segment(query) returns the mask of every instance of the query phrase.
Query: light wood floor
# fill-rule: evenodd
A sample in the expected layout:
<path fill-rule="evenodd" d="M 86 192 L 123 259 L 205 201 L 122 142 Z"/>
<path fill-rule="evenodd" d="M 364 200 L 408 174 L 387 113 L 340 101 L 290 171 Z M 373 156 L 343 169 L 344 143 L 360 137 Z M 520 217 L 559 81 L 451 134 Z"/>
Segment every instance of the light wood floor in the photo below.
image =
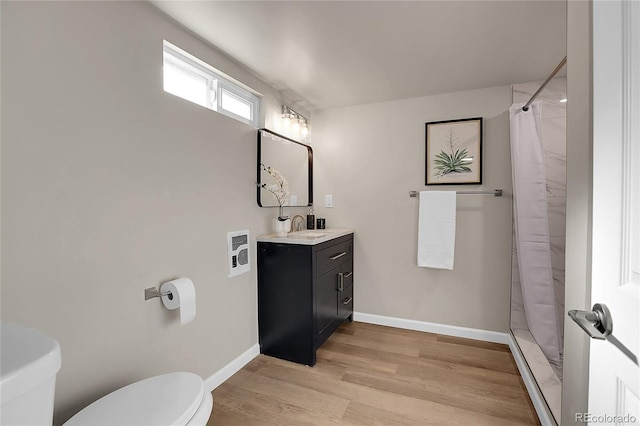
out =
<path fill-rule="evenodd" d="M 257 357 L 214 391 L 214 407 L 208 425 L 222 426 L 229 425 L 459 425 L 540 425 L 508 346 L 504 345 L 354 322 L 343 324 L 317 352 L 317 365 L 309 367 L 262 355 Z"/>

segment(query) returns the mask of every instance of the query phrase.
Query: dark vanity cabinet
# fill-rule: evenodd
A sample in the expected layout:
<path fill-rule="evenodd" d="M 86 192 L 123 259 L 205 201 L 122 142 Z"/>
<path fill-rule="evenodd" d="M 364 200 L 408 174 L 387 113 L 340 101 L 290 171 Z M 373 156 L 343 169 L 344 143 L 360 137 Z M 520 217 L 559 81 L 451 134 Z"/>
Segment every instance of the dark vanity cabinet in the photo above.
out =
<path fill-rule="evenodd" d="M 316 244 L 302 244 L 258 241 L 258 302 L 260 351 L 264 354 L 312 366 L 316 364 L 316 351 L 345 319 L 351 322 L 353 314 L 353 232 Z"/>

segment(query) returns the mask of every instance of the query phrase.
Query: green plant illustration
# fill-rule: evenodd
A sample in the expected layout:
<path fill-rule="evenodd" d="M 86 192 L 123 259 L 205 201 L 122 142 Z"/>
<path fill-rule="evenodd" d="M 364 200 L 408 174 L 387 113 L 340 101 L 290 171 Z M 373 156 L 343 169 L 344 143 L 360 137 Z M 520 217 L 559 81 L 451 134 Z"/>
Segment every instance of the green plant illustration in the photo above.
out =
<path fill-rule="evenodd" d="M 468 152 L 466 148 L 461 149 L 463 150 L 456 149 L 459 141 L 457 134 L 451 128 L 445 142 L 450 146 L 450 153 L 448 153 L 443 150 L 435 156 L 434 163 L 436 172 L 435 175 L 441 177 L 450 173 L 458 173 L 471 172 L 471 168 L 467 167 L 473 163 L 473 159 L 468 157 Z"/>

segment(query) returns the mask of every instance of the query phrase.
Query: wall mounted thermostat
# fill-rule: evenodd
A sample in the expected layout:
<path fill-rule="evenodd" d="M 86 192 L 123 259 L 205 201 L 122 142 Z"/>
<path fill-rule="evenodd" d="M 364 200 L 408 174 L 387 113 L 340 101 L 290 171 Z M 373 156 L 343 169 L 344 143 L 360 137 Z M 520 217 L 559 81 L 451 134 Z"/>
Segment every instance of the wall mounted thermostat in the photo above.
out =
<path fill-rule="evenodd" d="M 249 240 L 249 230 L 243 230 L 241 231 L 235 231 L 227 233 L 228 257 L 228 276 L 233 277 L 241 274 L 250 271 Z"/>

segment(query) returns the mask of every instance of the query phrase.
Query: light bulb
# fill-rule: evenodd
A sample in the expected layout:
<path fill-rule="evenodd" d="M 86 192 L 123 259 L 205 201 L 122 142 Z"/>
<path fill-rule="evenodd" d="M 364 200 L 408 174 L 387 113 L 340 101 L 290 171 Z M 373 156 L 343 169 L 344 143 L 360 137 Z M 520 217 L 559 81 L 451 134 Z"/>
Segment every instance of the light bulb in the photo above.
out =
<path fill-rule="evenodd" d="M 283 114 L 283 123 L 285 128 L 289 128 L 291 123 L 291 120 L 289 114 Z"/>

